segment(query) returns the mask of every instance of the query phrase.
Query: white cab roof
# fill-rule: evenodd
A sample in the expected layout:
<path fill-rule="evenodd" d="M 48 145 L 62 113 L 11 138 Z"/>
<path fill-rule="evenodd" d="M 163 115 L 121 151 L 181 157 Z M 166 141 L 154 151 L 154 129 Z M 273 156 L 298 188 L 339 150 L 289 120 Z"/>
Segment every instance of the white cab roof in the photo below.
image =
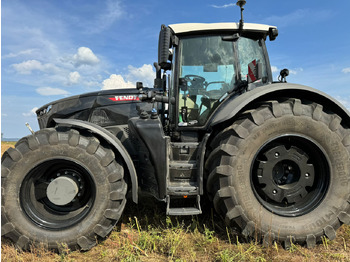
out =
<path fill-rule="evenodd" d="M 238 30 L 239 28 L 239 23 L 184 23 L 180 24 L 173 24 L 168 26 L 173 30 L 175 34 L 179 34 L 191 32 L 202 31 L 209 31 L 214 30 L 212 31 L 227 30 Z M 243 30 L 245 31 L 266 32 L 266 34 L 269 30 L 269 28 L 277 28 L 274 26 L 266 25 L 262 24 L 246 23 L 244 23 Z"/>

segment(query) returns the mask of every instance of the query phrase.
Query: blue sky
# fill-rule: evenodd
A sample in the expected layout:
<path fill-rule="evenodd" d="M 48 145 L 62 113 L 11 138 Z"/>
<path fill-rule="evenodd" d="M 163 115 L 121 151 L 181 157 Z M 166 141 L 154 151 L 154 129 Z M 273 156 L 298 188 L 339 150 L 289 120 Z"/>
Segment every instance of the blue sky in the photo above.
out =
<path fill-rule="evenodd" d="M 145 85 L 152 85 L 155 74 L 152 64 L 157 60 L 158 35 L 161 24 L 192 22 L 239 22 L 239 9 L 233 1 L 217 0 L 168 1 L 144 0 L 58 0 L 1 0 L 1 130 L 5 138 L 19 138 L 29 134 L 24 122 L 29 122 L 35 131 L 39 129 L 34 113 L 35 109 L 51 101 L 78 94 L 99 90 L 113 86 L 134 87 L 136 81 L 143 81 Z M 340 100 L 346 107 L 350 109 L 350 46 L 349 19 L 350 1 L 346 0 L 335 1 L 305 0 L 286 1 L 268 0 L 247 0 L 244 14 L 245 22 L 268 24 L 278 26 L 279 36 L 276 41 L 267 43 L 272 67 L 276 80 L 279 71 L 284 68 L 290 69 L 289 82 L 304 84 L 321 90 Z"/>

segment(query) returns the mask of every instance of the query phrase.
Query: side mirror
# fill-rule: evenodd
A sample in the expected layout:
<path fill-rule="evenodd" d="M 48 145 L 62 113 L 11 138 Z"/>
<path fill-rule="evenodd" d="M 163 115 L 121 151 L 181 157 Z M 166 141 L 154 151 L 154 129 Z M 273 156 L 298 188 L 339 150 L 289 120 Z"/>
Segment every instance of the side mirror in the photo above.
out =
<path fill-rule="evenodd" d="M 272 41 L 276 39 L 278 35 L 278 29 L 276 28 L 270 27 L 269 30 L 269 37 L 270 41 Z"/>
<path fill-rule="evenodd" d="M 161 30 L 159 35 L 158 52 L 158 64 L 163 70 L 167 70 L 171 69 L 171 65 L 172 64 L 167 61 L 170 59 L 170 55 L 171 55 L 169 50 L 171 46 L 171 32 L 170 28 L 165 26 L 166 25 L 162 25 Z"/>

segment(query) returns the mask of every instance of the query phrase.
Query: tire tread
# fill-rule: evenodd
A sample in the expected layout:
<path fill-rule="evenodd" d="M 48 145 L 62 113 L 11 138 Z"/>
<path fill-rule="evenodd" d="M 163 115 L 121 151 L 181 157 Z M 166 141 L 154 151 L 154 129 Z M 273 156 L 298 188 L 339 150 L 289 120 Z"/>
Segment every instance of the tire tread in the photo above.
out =
<path fill-rule="evenodd" d="M 126 202 L 127 185 L 124 180 L 123 171 L 123 167 L 119 160 L 115 158 L 115 154 L 108 146 L 102 145 L 96 137 L 87 134 L 86 136 L 73 129 L 57 127 L 40 130 L 33 134 L 18 141 L 15 148 L 9 148 L 4 154 L 2 158 L 2 186 L 6 187 L 7 177 L 11 176 L 11 173 L 14 166 L 18 165 L 35 151 L 44 146 L 50 146 L 54 147 L 59 146 L 71 147 L 73 149 L 83 149 L 89 155 L 97 159 L 106 171 L 106 181 L 109 185 L 110 191 L 107 193 L 110 197 L 106 199 L 108 208 L 100 215 L 99 222 L 80 236 L 73 236 L 69 239 L 65 240 L 72 250 L 79 248 L 82 250 L 90 250 L 96 243 L 96 236 L 103 238 L 109 234 L 121 216 L 125 206 Z M 29 245 L 38 243 L 41 240 L 31 239 L 31 236 L 23 234 L 20 225 L 16 225 L 9 221 L 6 210 L 6 201 L 3 197 L 2 204 L 2 235 L 11 239 L 20 249 L 28 249 Z M 59 243 L 53 243 L 46 239 L 49 248 L 55 249 L 59 249 Z M 4 191 L 2 187 L 2 197 Z M 49 240 L 49 232 L 47 237 Z"/>
<path fill-rule="evenodd" d="M 277 240 L 273 232 L 255 232 L 257 225 L 246 217 L 244 211 L 237 201 L 236 193 L 234 187 L 228 183 L 230 175 L 234 173 L 232 167 L 228 165 L 225 158 L 229 158 L 233 159 L 239 152 L 238 146 L 244 139 L 248 138 L 250 131 L 270 119 L 276 119 L 286 115 L 293 115 L 297 117 L 308 117 L 312 121 L 320 121 L 332 131 L 338 135 L 350 154 L 350 130 L 344 125 L 342 120 L 339 116 L 332 113 L 325 112 L 322 105 L 298 99 L 288 99 L 283 101 L 274 100 L 261 103 L 257 108 L 246 111 L 232 125 L 225 128 L 217 134 L 209 144 L 210 151 L 205 164 L 205 168 L 207 176 L 207 189 L 216 211 L 224 217 L 226 222 L 238 226 L 245 237 L 253 236 L 254 233 L 261 233 L 264 243 L 270 243 Z M 350 196 L 348 202 L 348 208 L 339 213 L 338 218 L 339 223 L 333 223 L 325 228 L 322 234 L 330 239 L 336 238 L 336 229 L 342 224 L 350 224 Z M 285 237 L 279 236 L 278 240 L 288 246 L 292 243 L 297 242 L 311 248 L 313 248 L 323 235 L 308 235 L 303 238 L 293 236 Z M 226 150 L 229 148 L 234 148 L 234 150 Z"/>

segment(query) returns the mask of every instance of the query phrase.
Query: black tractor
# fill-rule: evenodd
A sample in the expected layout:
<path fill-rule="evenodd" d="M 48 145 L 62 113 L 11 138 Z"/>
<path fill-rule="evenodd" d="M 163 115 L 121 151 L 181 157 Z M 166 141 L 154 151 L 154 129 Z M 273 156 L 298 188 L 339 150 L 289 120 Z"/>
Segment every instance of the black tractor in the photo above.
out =
<path fill-rule="evenodd" d="M 350 113 L 338 102 L 324 93 L 306 86 L 286 83 L 287 70 L 282 70 L 279 82 L 274 82 L 265 43 L 267 38 L 272 41 L 279 35 L 275 26 L 243 23 L 243 17 L 239 23 L 177 24 L 161 27 L 154 88 L 143 87 L 142 83 L 137 83 L 135 89 L 123 89 L 107 90 L 75 96 L 52 102 L 38 109 L 37 114 L 40 130 L 19 140 L 14 148 L 7 149 L 2 158 L 1 181 L 2 191 L 1 204 L 2 236 L 9 238 L 20 248 L 27 249 L 31 244 L 44 243 L 49 249 L 57 249 L 60 243 L 66 243 L 69 248 L 87 250 L 96 245 L 96 238 L 103 238 L 108 235 L 121 217 L 128 200 L 137 203 L 140 191 L 166 203 L 166 215 L 198 215 L 202 213 L 201 197 L 207 196 L 228 225 L 238 229 L 245 238 L 259 238 L 264 242 L 277 241 L 288 247 L 292 242 L 312 247 L 326 237 L 334 239 L 338 228 L 343 224 L 350 224 Z M 237 2 L 243 11 L 244 0 Z"/>

